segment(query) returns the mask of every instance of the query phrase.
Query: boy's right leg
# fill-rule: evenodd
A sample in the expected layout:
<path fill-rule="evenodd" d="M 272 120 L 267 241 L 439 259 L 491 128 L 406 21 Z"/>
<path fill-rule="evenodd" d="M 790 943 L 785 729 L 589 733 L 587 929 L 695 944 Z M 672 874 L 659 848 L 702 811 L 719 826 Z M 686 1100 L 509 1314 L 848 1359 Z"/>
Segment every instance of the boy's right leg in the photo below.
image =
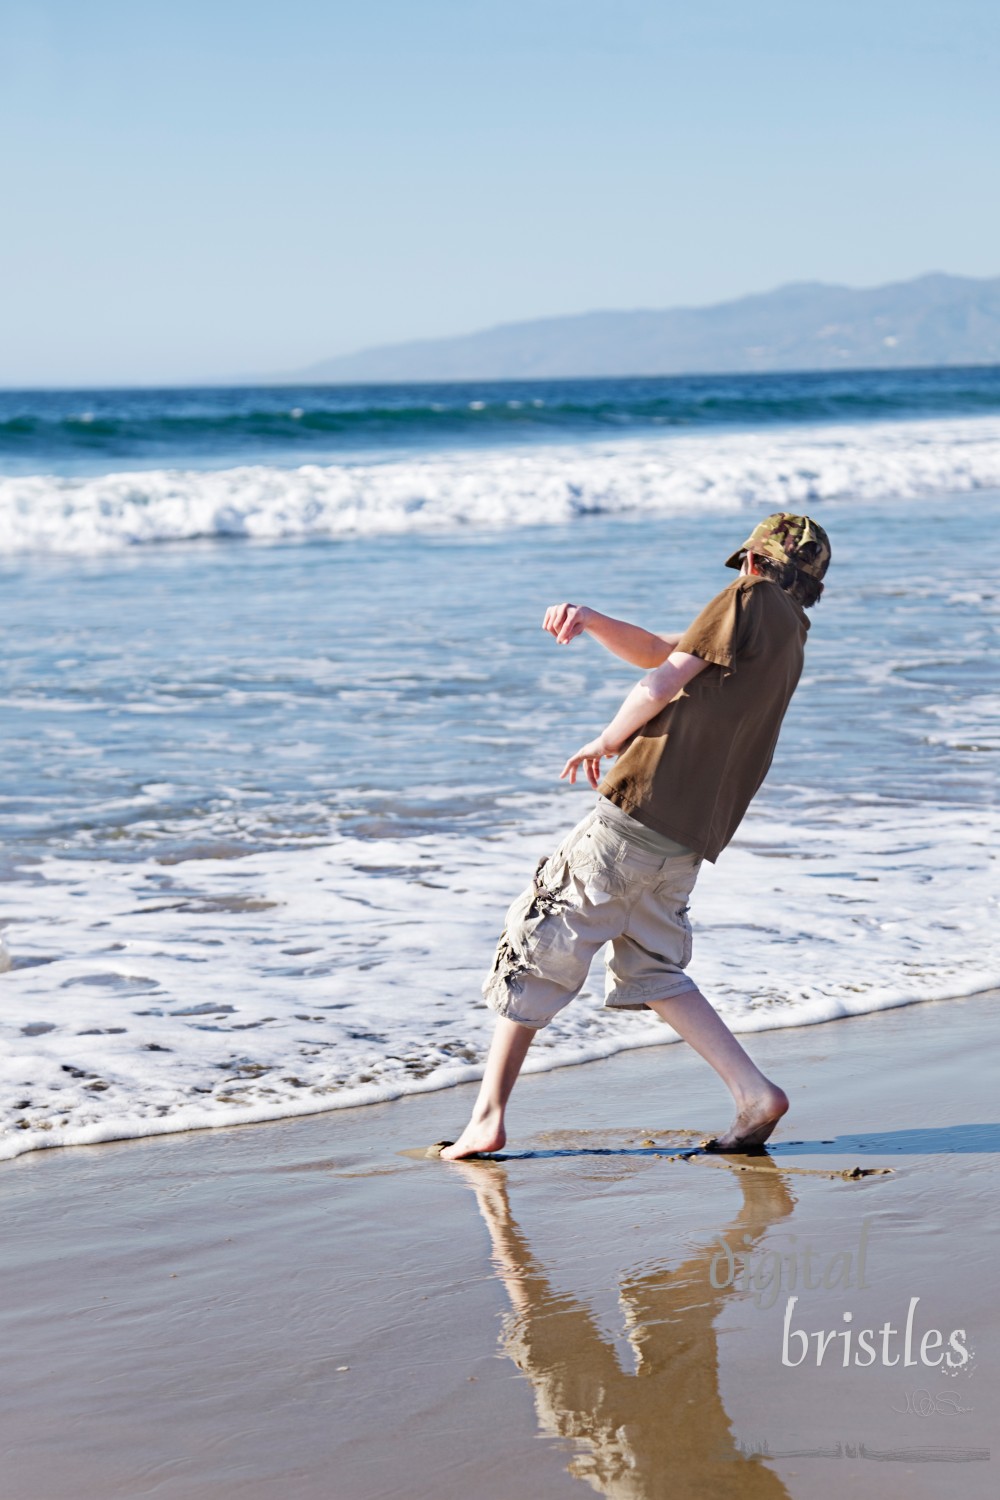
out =
<path fill-rule="evenodd" d="M 668 999 L 645 1002 L 689 1045 L 710 1064 L 730 1090 L 737 1108 L 737 1115 L 727 1132 L 711 1140 L 712 1149 L 735 1152 L 764 1144 L 789 1106 L 788 1095 L 761 1072 L 711 1004 L 699 990 L 693 989 Z"/>
<path fill-rule="evenodd" d="M 441 1158 L 453 1160 L 480 1152 L 491 1152 L 501 1149 L 506 1141 L 504 1122 L 505 1107 L 536 1030 L 499 1015 L 491 1042 L 481 1087 L 469 1122 L 458 1141 L 441 1151 Z"/>

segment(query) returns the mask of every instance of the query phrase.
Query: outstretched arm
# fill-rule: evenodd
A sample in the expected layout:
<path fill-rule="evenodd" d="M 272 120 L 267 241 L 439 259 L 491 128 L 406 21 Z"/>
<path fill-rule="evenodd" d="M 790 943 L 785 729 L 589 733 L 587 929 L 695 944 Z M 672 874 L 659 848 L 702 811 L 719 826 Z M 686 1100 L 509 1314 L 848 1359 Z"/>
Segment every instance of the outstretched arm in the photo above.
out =
<path fill-rule="evenodd" d="M 656 634 L 633 624 L 607 616 L 585 605 L 563 603 L 548 607 L 543 622 L 543 628 L 553 635 L 559 644 L 566 644 L 583 632 L 590 634 L 609 651 L 633 665 L 645 668 L 656 668 L 663 664 L 680 638 L 680 634 L 668 635 Z"/>
<path fill-rule="evenodd" d="M 596 788 L 601 778 L 600 765 L 602 758 L 618 753 L 625 741 L 660 711 L 680 690 L 710 664 L 698 656 L 674 650 L 663 665 L 652 671 L 633 687 L 615 716 L 602 734 L 570 757 L 559 778 L 575 783 L 577 768 L 582 764 L 592 787 Z"/>

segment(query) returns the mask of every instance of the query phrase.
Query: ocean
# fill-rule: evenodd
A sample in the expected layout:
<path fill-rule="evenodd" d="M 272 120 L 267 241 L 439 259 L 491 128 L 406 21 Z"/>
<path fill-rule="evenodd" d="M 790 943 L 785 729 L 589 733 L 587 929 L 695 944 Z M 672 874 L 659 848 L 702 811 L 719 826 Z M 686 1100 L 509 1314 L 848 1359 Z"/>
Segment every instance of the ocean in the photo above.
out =
<path fill-rule="evenodd" d="M 734 1028 L 752 1032 L 972 993 L 999 983 L 996 758 L 1000 746 L 995 549 L 1000 511 L 1000 369 L 423 386 L 0 393 L 0 593 L 3 637 L 0 787 L 3 821 L 0 1154 L 300 1114 L 398 1097 L 478 1078 L 493 1020 L 478 993 L 508 906 L 542 855 L 591 807 L 593 792 L 557 781 L 565 757 L 605 724 L 639 673 L 586 638 L 560 648 L 540 627 L 547 605 L 569 598 L 659 630 L 680 629 L 732 576 L 722 562 L 768 510 L 809 510 L 830 532 L 834 558 L 771 773 L 732 845 L 698 880 L 692 974 Z M 533 1044 L 527 1071 L 562 1066 L 671 1038 L 652 1016 L 603 1012 L 599 963 L 586 990 Z"/>

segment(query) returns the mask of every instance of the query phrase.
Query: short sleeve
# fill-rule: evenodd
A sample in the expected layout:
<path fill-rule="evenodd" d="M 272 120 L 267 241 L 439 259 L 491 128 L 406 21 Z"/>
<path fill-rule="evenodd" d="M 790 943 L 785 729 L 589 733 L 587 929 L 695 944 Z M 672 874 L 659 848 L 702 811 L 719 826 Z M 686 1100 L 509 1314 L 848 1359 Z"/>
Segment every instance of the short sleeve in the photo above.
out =
<path fill-rule="evenodd" d="M 738 579 L 709 602 L 681 637 L 674 649 L 698 657 L 707 662 L 720 666 L 727 675 L 735 670 L 738 654 L 746 638 L 750 612 L 747 607 L 752 593 L 744 588 L 742 579 Z"/>

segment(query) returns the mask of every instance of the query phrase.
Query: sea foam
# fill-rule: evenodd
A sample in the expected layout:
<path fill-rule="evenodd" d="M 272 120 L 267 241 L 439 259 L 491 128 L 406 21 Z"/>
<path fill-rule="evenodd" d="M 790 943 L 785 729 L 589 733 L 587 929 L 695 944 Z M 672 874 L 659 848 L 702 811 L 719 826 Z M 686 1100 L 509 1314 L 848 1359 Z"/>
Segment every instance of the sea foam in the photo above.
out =
<path fill-rule="evenodd" d="M 1000 487 L 1000 418 L 978 417 L 688 435 L 441 453 L 377 463 L 307 464 L 293 469 L 258 465 L 212 470 L 152 470 L 84 477 L 33 475 L 0 479 L 0 545 L 8 552 L 102 553 L 144 544 L 208 538 L 243 538 L 265 541 L 402 533 L 467 527 L 506 528 L 561 523 L 592 513 L 666 514 L 678 511 L 796 510 L 841 499 L 906 498 Z"/>
<path fill-rule="evenodd" d="M 319 846 L 173 864 L 43 858 L 5 891 L 7 937 L 15 968 L 3 976 L 0 1159 L 36 1149 L 285 1117 L 394 1098 L 478 1079 L 493 1023 L 479 993 L 507 907 L 534 867 L 591 799 L 570 794 L 539 805 L 533 827 L 487 839 L 438 834 L 371 840 L 335 836 Z M 986 989 L 1000 980 L 997 867 L 1000 815 L 995 809 L 914 808 L 883 800 L 824 796 L 792 825 L 751 814 L 717 866 L 704 866 L 693 899 L 695 939 L 692 974 L 734 1030 L 746 1032 L 805 1024 Z M 583 994 L 538 1035 L 526 1068 L 539 1071 L 677 1038 L 651 1015 L 605 1011 L 598 963 Z M 705 1127 L 722 1124 L 717 1100 Z"/>

